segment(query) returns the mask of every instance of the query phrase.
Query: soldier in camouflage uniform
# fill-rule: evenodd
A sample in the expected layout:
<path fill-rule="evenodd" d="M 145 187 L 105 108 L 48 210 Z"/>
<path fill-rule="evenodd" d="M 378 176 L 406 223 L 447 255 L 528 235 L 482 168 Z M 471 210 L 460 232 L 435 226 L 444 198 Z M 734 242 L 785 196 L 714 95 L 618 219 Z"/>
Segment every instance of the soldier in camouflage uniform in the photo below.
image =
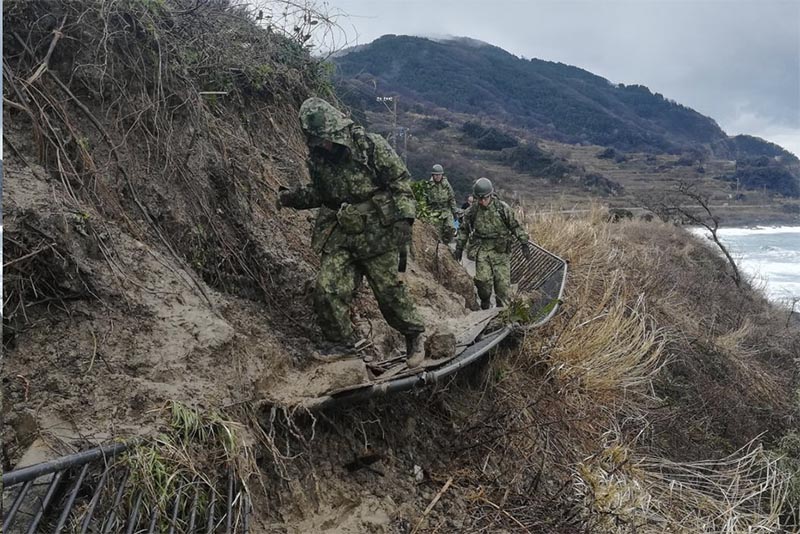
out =
<path fill-rule="evenodd" d="M 502 201 L 493 194 L 493 186 L 487 178 L 480 178 L 474 185 L 473 191 L 477 201 L 465 212 L 458 236 L 454 257 L 460 262 L 466 245 L 468 258 L 476 262 L 475 276 L 474 280 L 483 310 L 490 308 L 492 291 L 494 289 L 497 307 L 507 304 L 510 285 L 510 271 L 511 247 L 514 239 L 520 242 L 526 257 L 530 257 L 531 253 L 528 235 L 516 219 L 509 205 Z"/>
<path fill-rule="evenodd" d="M 426 195 L 428 205 L 430 209 L 430 217 L 434 224 L 440 241 L 445 244 L 449 244 L 452 240 L 455 234 L 454 219 L 458 214 L 454 191 L 444 174 L 443 166 L 437 164 L 433 166 L 431 173 L 431 178 Z"/>
<path fill-rule="evenodd" d="M 329 350 L 330 354 L 352 348 L 353 332 L 350 319 L 349 306 L 362 276 L 366 276 L 384 317 L 390 325 L 405 336 L 407 355 L 421 360 L 423 323 L 398 276 L 400 248 L 408 246 L 416 209 L 408 171 L 390 145 L 379 135 L 367 132 L 321 98 L 309 98 L 300 107 L 300 120 L 310 148 L 309 168 L 311 183 L 291 191 L 284 190 L 279 193 L 279 204 L 297 209 L 319 208 L 312 239 L 312 247 L 322 254 L 315 292 L 315 308 L 324 337 L 337 344 Z"/>

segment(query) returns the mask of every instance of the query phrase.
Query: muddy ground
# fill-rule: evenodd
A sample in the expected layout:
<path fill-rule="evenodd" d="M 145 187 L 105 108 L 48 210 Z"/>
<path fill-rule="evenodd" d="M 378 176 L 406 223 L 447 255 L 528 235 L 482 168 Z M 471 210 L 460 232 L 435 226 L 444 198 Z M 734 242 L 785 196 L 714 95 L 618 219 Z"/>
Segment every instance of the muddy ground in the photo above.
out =
<path fill-rule="evenodd" d="M 200 409 L 223 409 L 258 400 L 289 404 L 362 377 L 346 364 L 324 365 L 312 359 L 314 327 L 309 295 L 314 273 L 313 256 L 307 252 L 309 226 L 303 215 L 284 210 L 276 216 L 281 227 L 293 229 L 281 241 L 262 242 L 263 252 L 282 259 L 300 283 L 293 289 L 299 298 L 276 305 L 213 288 L 187 262 L 97 210 L 91 203 L 72 204 L 63 198 L 63 184 L 41 167 L 10 152 L 5 161 L 4 208 L 5 238 L 27 254 L 5 256 L 16 268 L 6 289 L 23 291 L 7 330 L 3 378 L 3 468 L 9 470 L 36 439 L 58 455 L 112 439 L 154 435 L 164 423 L 162 407 L 175 400 Z M 340 443 L 328 449 L 321 443 L 304 472 L 309 481 L 288 481 L 279 507 L 264 501 L 263 528 L 305 533 L 333 528 L 340 532 L 390 531 L 392 524 L 410 521 L 416 500 L 432 499 L 429 474 L 423 489 L 414 477 L 414 465 L 431 463 L 420 458 L 386 456 L 378 477 L 372 469 L 338 473 L 354 454 Z M 422 222 L 415 225 L 413 256 L 405 280 L 431 331 L 446 318 L 465 316 L 475 305 L 471 280 L 442 246 L 437 250 L 433 231 Z M 358 331 L 373 342 L 375 356 L 380 358 L 403 346 L 401 338 L 386 325 L 368 288 L 362 286 L 352 315 Z M 25 146 L 22 132 L 9 137 L 16 146 Z M 291 255 L 285 251 L 286 241 L 300 245 Z M 311 491 L 314 503 L 296 500 Z M 276 299 L 285 288 L 276 288 Z"/>

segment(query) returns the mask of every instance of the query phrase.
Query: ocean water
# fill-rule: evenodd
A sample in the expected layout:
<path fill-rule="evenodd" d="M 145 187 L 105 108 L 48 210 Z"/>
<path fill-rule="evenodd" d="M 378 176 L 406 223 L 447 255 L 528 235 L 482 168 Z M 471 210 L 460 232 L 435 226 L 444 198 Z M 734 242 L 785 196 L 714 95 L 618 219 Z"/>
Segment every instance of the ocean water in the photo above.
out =
<path fill-rule="evenodd" d="M 752 277 L 755 285 L 762 287 L 769 298 L 776 301 L 790 302 L 794 299 L 800 299 L 800 227 L 756 227 L 754 228 L 722 228 L 718 232 L 721 241 L 727 246 L 742 272 Z M 709 235 L 704 229 L 694 229 L 695 234 Z"/>

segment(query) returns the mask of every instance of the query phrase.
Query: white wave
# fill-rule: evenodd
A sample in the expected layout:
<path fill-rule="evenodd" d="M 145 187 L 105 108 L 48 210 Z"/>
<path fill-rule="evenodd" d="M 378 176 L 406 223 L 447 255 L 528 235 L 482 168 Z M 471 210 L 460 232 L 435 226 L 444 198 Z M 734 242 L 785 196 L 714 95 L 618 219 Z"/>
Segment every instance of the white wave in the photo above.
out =
<path fill-rule="evenodd" d="M 777 301 L 783 301 L 790 302 L 800 298 L 800 283 L 790 283 L 774 283 L 767 286 L 766 294 L 771 299 Z"/>
<path fill-rule="evenodd" d="M 792 251 L 786 250 L 784 251 L 775 252 L 767 254 L 756 254 L 752 255 L 752 259 L 764 262 L 789 263 L 795 263 L 796 272 L 800 274 L 800 251 Z"/>
<path fill-rule="evenodd" d="M 769 277 L 786 277 L 792 279 L 796 278 L 800 279 L 800 263 L 755 261 L 746 259 L 742 259 L 738 263 L 747 273 Z"/>
<path fill-rule="evenodd" d="M 724 228 L 719 231 L 719 237 L 732 253 L 742 272 L 752 278 L 753 283 L 764 291 L 769 298 L 778 301 L 792 300 L 800 297 L 800 227 L 794 226 L 745 228 Z M 709 232 L 703 228 L 696 227 L 689 230 L 696 236 L 710 236 Z"/>
<path fill-rule="evenodd" d="M 728 237 L 751 236 L 779 234 L 796 234 L 800 235 L 800 226 L 774 226 L 766 227 L 757 226 L 750 228 L 735 228 L 724 227 L 719 229 L 717 233 L 721 237 Z M 703 235 L 710 236 L 710 232 L 706 228 L 699 226 L 695 226 L 686 228 L 692 233 L 696 235 Z"/>
<path fill-rule="evenodd" d="M 735 228 L 722 228 L 718 230 L 718 236 L 723 237 L 756 236 L 765 235 L 788 234 L 796 234 L 800 235 L 800 227 L 796 226 L 776 226 L 774 227 Z M 701 230 L 705 230 L 703 227 Z"/>

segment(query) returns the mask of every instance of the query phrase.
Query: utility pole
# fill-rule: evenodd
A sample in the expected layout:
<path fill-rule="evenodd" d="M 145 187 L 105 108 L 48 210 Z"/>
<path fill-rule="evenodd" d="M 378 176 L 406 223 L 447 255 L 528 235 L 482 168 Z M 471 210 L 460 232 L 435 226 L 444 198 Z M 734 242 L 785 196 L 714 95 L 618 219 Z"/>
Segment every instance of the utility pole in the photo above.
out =
<path fill-rule="evenodd" d="M 403 142 L 402 158 L 405 164 L 407 161 L 407 148 L 408 128 L 404 127 L 398 127 L 397 122 L 397 106 L 398 96 L 378 96 L 375 100 L 382 103 L 392 115 L 392 129 L 388 139 L 387 139 L 395 151 L 399 153 L 399 135 L 402 134 Z M 392 107 L 389 106 L 387 102 L 392 102 Z"/>
<path fill-rule="evenodd" d="M 393 148 L 397 149 L 397 97 L 393 96 L 378 96 L 375 101 L 381 102 L 392 114 L 392 130 L 389 141 Z M 387 102 L 392 102 L 393 106 L 390 108 Z"/>
<path fill-rule="evenodd" d="M 404 164 L 408 165 L 407 164 L 407 146 L 408 132 L 408 128 L 404 128 L 403 133 L 403 158 Z"/>

